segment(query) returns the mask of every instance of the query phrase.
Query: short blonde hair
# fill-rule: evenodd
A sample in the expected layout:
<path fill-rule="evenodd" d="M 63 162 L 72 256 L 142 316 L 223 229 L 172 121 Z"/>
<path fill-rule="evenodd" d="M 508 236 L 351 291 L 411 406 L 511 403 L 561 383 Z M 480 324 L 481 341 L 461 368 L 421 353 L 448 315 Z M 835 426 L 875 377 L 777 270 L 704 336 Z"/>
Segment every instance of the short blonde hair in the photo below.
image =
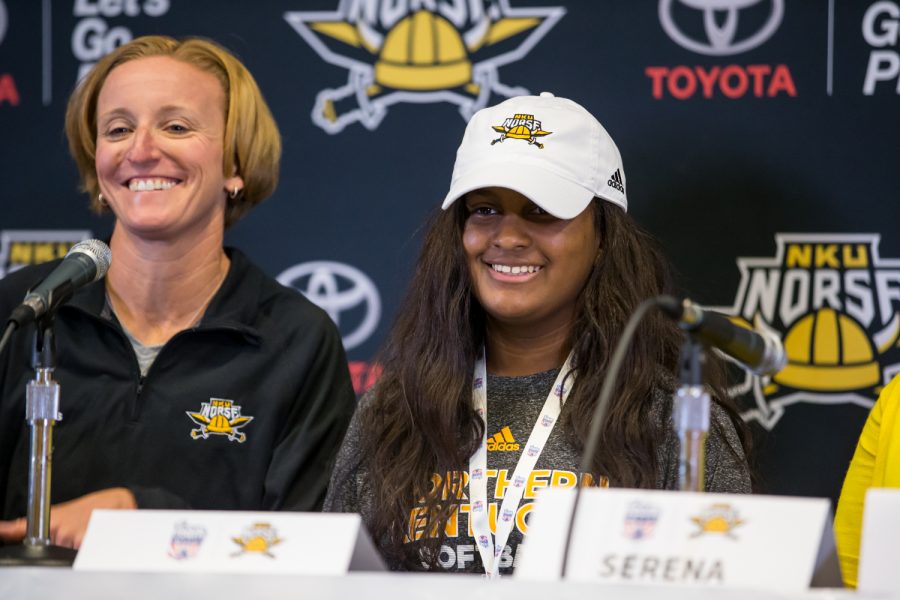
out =
<path fill-rule="evenodd" d="M 92 210 L 101 213 L 109 209 L 97 198 L 100 192 L 95 163 L 97 132 L 97 99 L 104 84 L 111 71 L 125 62 L 147 57 L 168 56 L 196 67 L 215 76 L 220 82 L 225 93 L 225 123 L 223 155 L 223 175 L 239 174 L 243 179 L 244 187 L 235 198 L 228 197 L 224 225 L 229 226 L 274 192 L 277 185 L 281 152 L 281 138 L 272 114 L 250 72 L 233 54 L 215 42 L 195 37 L 179 40 L 166 36 L 143 36 L 135 39 L 117 48 L 98 62 L 76 88 L 69 100 L 65 118 L 65 128 L 70 150 L 79 170 L 83 190 L 90 194 Z"/>

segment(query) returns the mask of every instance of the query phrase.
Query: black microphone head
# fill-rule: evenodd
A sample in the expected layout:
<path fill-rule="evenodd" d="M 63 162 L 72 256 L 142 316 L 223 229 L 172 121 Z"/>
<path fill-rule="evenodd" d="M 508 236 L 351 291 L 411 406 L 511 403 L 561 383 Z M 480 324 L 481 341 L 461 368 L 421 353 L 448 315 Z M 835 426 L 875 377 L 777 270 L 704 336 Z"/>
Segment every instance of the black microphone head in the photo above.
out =
<path fill-rule="evenodd" d="M 700 306 L 689 299 L 685 298 L 680 300 L 674 297 L 666 295 L 662 295 L 655 298 L 656 304 L 664 313 L 677 322 L 680 327 L 685 330 L 691 331 L 697 328 L 704 319 L 704 311 Z"/>
<path fill-rule="evenodd" d="M 10 319 L 20 327 L 43 316 L 68 300 L 78 288 L 96 281 L 103 277 L 108 271 L 111 261 L 111 251 L 105 243 L 99 240 L 92 239 L 79 242 L 72 246 L 64 259 L 39 283 L 28 291 L 22 303 L 14 312 Z"/>
<path fill-rule="evenodd" d="M 684 306 L 682 301 L 674 297 L 667 295 L 661 295 L 656 298 L 656 305 L 667 315 L 676 321 L 681 319 L 684 311 Z"/>
<path fill-rule="evenodd" d="M 88 256 L 92 262 L 96 265 L 96 271 L 91 282 L 101 279 L 107 272 L 111 263 L 111 251 L 107 244 L 100 240 L 94 239 L 90 239 L 81 241 L 72 246 L 66 256 L 67 257 L 73 254 L 78 253 Z"/>

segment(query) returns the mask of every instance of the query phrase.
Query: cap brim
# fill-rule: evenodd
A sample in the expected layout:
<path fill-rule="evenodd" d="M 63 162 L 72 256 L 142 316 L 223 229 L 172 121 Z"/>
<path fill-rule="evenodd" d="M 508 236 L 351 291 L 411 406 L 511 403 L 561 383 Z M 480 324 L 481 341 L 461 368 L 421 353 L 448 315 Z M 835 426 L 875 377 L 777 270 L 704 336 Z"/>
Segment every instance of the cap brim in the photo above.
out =
<path fill-rule="evenodd" d="M 446 209 L 468 192 L 487 187 L 501 187 L 513 190 L 523 195 L 552 215 L 561 219 L 572 219 L 584 211 L 594 197 L 594 193 L 582 186 L 562 177 L 551 171 L 532 165 L 512 165 L 505 163 L 496 165 L 489 164 L 471 169 L 452 183 L 451 188 L 442 205 L 442 209 Z"/>

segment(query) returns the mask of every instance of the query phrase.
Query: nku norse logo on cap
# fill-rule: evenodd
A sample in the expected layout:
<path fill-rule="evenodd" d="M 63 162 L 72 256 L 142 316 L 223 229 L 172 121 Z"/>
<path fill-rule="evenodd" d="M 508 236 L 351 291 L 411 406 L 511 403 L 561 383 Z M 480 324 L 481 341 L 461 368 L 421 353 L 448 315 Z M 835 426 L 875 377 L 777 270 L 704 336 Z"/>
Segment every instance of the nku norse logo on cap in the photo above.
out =
<path fill-rule="evenodd" d="M 492 141 L 491 145 L 501 142 L 509 138 L 527 141 L 530 145 L 534 145 L 539 149 L 543 149 L 544 145 L 536 141 L 536 138 L 542 137 L 551 134 L 552 132 L 542 130 L 541 121 L 535 120 L 534 115 L 518 114 L 506 119 L 502 125 L 493 125 L 494 130 L 501 133 L 500 137 Z"/>
<path fill-rule="evenodd" d="M 529 94 L 526 89 L 505 84 L 500 80 L 499 67 L 523 59 L 565 13 L 565 8 L 510 8 L 508 0 L 428 1 L 397 2 L 389 0 L 342 0 L 336 11 L 293 11 L 285 13 L 284 18 L 323 60 L 348 71 L 347 84 L 335 89 L 323 89 L 317 95 L 312 114 L 312 121 L 330 134 L 340 133 L 347 125 L 358 122 L 370 130 L 376 130 L 392 105 L 403 103 L 426 103 L 449 102 L 458 106 L 460 115 L 467 120 L 476 112 L 491 103 L 492 94 L 505 98 Z"/>

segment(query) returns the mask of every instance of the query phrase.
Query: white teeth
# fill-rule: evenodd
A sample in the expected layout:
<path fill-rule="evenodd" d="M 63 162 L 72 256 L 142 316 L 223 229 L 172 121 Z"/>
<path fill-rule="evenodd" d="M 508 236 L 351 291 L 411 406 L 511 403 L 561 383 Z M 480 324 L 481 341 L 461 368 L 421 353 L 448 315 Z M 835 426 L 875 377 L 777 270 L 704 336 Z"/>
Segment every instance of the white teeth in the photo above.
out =
<path fill-rule="evenodd" d="M 172 188 L 176 183 L 175 181 L 164 179 L 132 179 L 129 183 L 129 189 L 132 191 L 142 191 L 165 190 Z"/>
<path fill-rule="evenodd" d="M 535 273 L 541 270 L 542 266 L 527 265 L 529 266 L 513 266 L 498 264 L 491 264 L 491 268 L 497 272 L 517 275 L 521 275 Z"/>

